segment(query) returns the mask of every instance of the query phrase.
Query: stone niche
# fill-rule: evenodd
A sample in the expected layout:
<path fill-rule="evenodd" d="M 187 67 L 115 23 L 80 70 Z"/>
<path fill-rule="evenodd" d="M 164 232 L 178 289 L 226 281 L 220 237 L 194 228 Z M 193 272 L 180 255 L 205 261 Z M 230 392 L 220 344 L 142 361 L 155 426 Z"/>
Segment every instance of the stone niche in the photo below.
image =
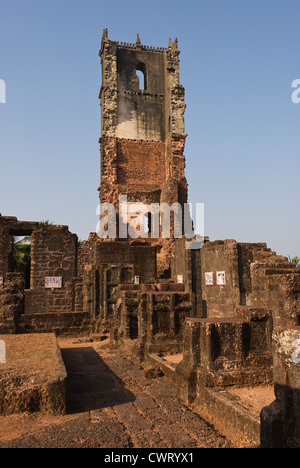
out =
<path fill-rule="evenodd" d="M 173 354 L 182 352 L 183 342 L 183 330 L 185 319 L 193 313 L 193 294 L 184 292 L 184 284 L 165 284 L 119 285 L 119 300 L 114 314 L 112 336 L 116 345 L 124 349 L 128 349 L 140 360 L 144 360 L 148 355 L 155 354 L 169 353 Z"/>

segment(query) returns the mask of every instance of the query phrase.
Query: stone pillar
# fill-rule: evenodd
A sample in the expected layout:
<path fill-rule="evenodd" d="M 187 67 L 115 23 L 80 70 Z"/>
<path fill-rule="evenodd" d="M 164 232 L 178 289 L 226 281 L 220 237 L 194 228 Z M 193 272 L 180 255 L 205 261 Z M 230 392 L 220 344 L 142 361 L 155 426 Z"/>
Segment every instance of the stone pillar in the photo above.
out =
<path fill-rule="evenodd" d="M 275 328 L 273 335 L 274 375 L 274 388 L 276 400 L 270 405 L 264 408 L 261 413 L 261 446 L 264 448 L 300 448 L 300 327 L 290 328 L 291 329 Z"/>
<path fill-rule="evenodd" d="M 187 318 L 184 323 L 183 342 L 183 359 L 176 368 L 175 379 L 178 393 L 182 401 L 186 404 L 192 403 L 196 396 L 197 369 L 200 364 L 200 340 L 201 320 L 196 318 Z"/>

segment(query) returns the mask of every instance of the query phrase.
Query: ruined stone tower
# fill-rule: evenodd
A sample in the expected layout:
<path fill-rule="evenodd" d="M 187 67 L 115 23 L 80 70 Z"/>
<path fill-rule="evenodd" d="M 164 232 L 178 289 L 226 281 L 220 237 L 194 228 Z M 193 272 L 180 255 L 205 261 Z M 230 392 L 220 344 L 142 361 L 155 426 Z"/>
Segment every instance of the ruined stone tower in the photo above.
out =
<path fill-rule="evenodd" d="M 177 38 L 173 43 L 170 38 L 168 48 L 157 48 L 142 45 L 138 34 L 135 44 L 110 41 L 106 28 L 103 32 L 100 54 L 102 69 L 102 83 L 99 97 L 101 101 L 101 172 L 100 201 L 113 203 L 117 210 L 119 195 L 126 195 L 130 203 L 142 202 L 147 205 L 154 203 L 182 204 L 187 202 L 187 183 L 184 172 L 185 166 L 184 148 L 186 136 L 184 122 L 185 103 L 183 86 L 179 83 L 179 54 Z M 164 249 L 171 243 L 163 241 Z"/>

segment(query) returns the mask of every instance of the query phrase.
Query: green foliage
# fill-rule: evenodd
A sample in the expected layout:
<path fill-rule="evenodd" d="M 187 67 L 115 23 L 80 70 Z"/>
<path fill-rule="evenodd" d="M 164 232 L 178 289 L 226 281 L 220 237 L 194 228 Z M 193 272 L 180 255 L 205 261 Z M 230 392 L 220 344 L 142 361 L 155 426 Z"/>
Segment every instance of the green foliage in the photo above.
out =
<path fill-rule="evenodd" d="M 46 225 L 53 225 L 53 222 L 50 222 L 50 220 L 43 220 L 42 219 L 41 224 Z"/>
<path fill-rule="evenodd" d="M 13 271 L 16 272 L 24 272 L 26 268 L 27 264 L 30 259 L 30 252 L 31 248 L 30 241 L 30 237 L 25 237 L 25 238 L 18 240 L 18 238 L 14 238 L 13 243 Z"/>
<path fill-rule="evenodd" d="M 296 256 L 293 258 L 289 257 L 289 262 L 293 264 L 297 269 L 300 269 L 300 258 Z"/>

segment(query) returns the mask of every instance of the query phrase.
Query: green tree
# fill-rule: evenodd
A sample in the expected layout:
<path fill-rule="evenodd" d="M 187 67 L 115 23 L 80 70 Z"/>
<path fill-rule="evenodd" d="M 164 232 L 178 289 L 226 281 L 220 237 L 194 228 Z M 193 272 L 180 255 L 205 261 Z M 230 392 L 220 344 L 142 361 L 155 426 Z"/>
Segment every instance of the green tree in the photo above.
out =
<path fill-rule="evenodd" d="M 85 244 L 86 240 L 84 240 L 78 239 L 77 244 L 78 247 L 81 247 Z"/>
<path fill-rule="evenodd" d="M 30 258 L 31 245 L 30 244 L 30 237 L 26 237 L 22 239 L 17 240 L 19 239 L 16 237 L 14 237 L 13 242 L 13 271 L 16 272 L 25 272 L 26 268 L 27 265 Z"/>

